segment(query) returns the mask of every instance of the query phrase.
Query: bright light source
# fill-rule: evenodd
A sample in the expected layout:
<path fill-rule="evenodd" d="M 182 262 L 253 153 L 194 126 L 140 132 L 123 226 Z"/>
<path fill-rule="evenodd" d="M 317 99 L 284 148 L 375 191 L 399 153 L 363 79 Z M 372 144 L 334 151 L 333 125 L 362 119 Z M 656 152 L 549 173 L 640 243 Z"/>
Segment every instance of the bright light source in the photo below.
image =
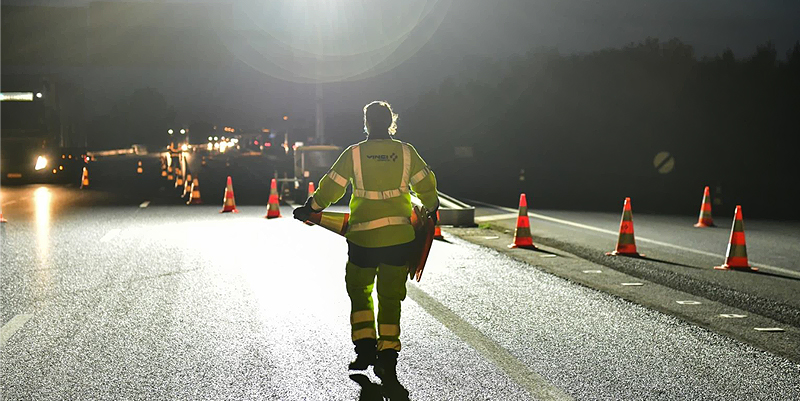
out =
<path fill-rule="evenodd" d="M 180 132 L 180 134 L 185 134 L 186 132 L 186 130 L 185 129 L 181 129 Z"/>
<path fill-rule="evenodd" d="M 284 115 L 283 118 L 284 121 L 288 120 L 288 116 L 286 115 Z"/>
<path fill-rule="evenodd" d="M 63 165 L 60 165 L 58 168 L 58 169 L 63 171 L 64 168 Z"/>
<path fill-rule="evenodd" d="M 271 143 L 270 142 L 266 142 L 265 141 L 264 146 L 269 147 L 271 147 Z"/>
<path fill-rule="evenodd" d="M 259 145 L 259 141 L 258 140 L 254 140 L 253 143 L 255 145 Z"/>
<path fill-rule="evenodd" d="M 5 92 L 0 94 L 0 101 L 33 101 L 34 95 L 32 92 Z"/>
<path fill-rule="evenodd" d="M 210 151 L 213 149 L 213 145 L 210 141 L 207 145 L 207 150 Z"/>
<path fill-rule="evenodd" d="M 41 92 L 37 92 L 35 96 L 37 97 L 35 98 L 42 98 L 42 96 L 43 96 Z"/>
<path fill-rule="evenodd" d="M 168 129 L 168 134 L 171 135 L 174 133 L 173 129 Z"/>
<path fill-rule="evenodd" d="M 219 139 L 219 137 L 215 136 L 214 139 L 216 141 L 220 140 Z"/>
<path fill-rule="evenodd" d="M 212 141 L 213 139 L 212 135 L 211 137 L 210 135 L 208 138 L 208 141 Z"/>
<path fill-rule="evenodd" d="M 53 170 L 52 168 L 52 173 L 55 174 L 56 174 L 58 170 L 54 168 Z"/>
<path fill-rule="evenodd" d="M 40 170 L 44 169 L 47 165 L 47 159 L 43 156 L 38 156 L 38 157 L 35 164 L 35 170 Z"/>
<path fill-rule="evenodd" d="M 183 144 L 181 147 L 182 151 L 186 151 L 188 150 L 188 146 L 187 144 Z"/>

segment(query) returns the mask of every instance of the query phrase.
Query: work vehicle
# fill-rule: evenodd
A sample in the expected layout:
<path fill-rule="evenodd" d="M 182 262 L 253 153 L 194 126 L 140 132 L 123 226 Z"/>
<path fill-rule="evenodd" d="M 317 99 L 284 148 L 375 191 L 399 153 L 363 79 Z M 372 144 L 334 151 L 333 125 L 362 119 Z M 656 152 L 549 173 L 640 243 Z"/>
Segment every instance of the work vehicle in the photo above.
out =
<path fill-rule="evenodd" d="M 81 131 L 81 94 L 76 88 L 65 84 L 60 86 L 54 77 L 34 75 L 3 75 L 0 93 L 0 114 L 3 118 L 0 122 L 0 172 L 3 184 L 16 183 L 67 181 L 72 180 L 78 184 L 82 169 L 86 162 L 85 135 Z"/>
<path fill-rule="evenodd" d="M 277 180 L 288 185 L 283 186 L 283 191 L 289 190 L 294 201 L 301 204 L 306 201 L 308 194 L 308 183 L 313 181 L 316 187 L 317 183 L 328 171 L 338 158 L 342 151 L 342 147 L 331 145 L 312 145 L 308 146 L 299 146 L 294 149 L 294 178 L 281 179 Z M 342 199 L 350 199 L 347 195 Z M 284 199 L 286 195 L 284 192 Z"/>

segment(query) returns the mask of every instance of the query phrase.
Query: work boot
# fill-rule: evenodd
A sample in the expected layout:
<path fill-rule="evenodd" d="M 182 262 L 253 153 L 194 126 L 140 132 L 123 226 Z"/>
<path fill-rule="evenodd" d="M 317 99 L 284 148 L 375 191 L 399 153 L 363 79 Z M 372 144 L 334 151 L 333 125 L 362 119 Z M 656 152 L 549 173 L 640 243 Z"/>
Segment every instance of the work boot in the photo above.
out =
<path fill-rule="evenodd" d="M 362 339 L 354 341 L 355 347 L 355 351 L 357 354 L 357 359 L 349 364 L 349 370 L 365 370 L 371 365 L 375 365 L 376 357 L 376 351 L 377 343 L 376 339 Z"/>
<path fill-rule="evenodd" d="M 409 392 L 399 383 L 397 376 L 396 369 L 398 354 L 396 350 L 390 349 L 388 350 L 383 350 L 377 353 L 377 360 L 374 369 L 375 374 L 381 379 L 384 395 L 392 401 L 403 401 L 408 400 Z"/>

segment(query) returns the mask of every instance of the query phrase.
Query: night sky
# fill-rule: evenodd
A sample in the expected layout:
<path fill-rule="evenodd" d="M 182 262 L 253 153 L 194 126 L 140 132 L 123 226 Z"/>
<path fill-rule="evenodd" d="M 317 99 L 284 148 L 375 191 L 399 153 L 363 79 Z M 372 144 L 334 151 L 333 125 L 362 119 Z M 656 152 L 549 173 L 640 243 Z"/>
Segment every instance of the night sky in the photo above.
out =
<path fill-rule="evenodd" d="M 768 0 L 658 0 L 654 1 L 624 0 L 614 2 L 541 0 L 537 1 L 425 0 L 363 2 L 311 0 L 286 2 L 233 1 L 231 24 L 236 34 L 225 41 L 235 60 L 225 69 L 127 68 L 93 68 L 86 92 L 101 105 L 138 87 L 157 87 L 177 109 L 179 121 L 203 119 L 226 124 L 261 125 L 265 118 L 285 113 L 312 118 L 315 86 L 308 82 L 324 80 L 326 110 L 330 113 L 356 108 L 375 98 L 390 100 L 402 111 L 421 93 L 436 86 L 444 77 L 461 73 L 460 63 L 464 56 L 479 55 L 500 58 L 537 49 L 555 48 L 562 54 L 589 52 L 609 47 L 618 47 L 650 37 L 666 40 L 675 37 L 695 47 L 698 56 L 712 56 L 729 47 L 737 57 L 745 57 L 768 40 L 773 40 L 781 58 L 800 36 L 800 2 Z M 3 5 L 83 6 L 89 1 L 11 1 L 3 1 Z M 93 110 L 102 114 L 102 105 Z"/>

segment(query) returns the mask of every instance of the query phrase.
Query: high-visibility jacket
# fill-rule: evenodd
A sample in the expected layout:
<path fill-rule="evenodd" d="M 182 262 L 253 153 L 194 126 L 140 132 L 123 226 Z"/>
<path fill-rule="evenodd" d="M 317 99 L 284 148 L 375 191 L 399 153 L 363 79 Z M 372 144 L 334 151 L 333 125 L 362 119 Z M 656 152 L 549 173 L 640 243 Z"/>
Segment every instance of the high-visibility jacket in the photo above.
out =
<path fill-rule="evenodd" d="M 378 140 L 366 140 L 349 147 L 343 152 L 330 170 L 319 182 L 318 188 L 312 196 L 311 207 L 318 212 L 343 197 L 348 184 L 353 186 L 350 208 L 349 228 L 346 234 L 347 239 L 357 245 L 365 247 L 380 247 L 396 245 L 412 241 L 415 235 L 410 220 L 412 210 L 409 191 L 413 190 L 426 208 L 431 211 L 436 210 L 439 204 L 437 192 L 435 175 L 411 145 L 394 139 L 380 139 Z"/>

